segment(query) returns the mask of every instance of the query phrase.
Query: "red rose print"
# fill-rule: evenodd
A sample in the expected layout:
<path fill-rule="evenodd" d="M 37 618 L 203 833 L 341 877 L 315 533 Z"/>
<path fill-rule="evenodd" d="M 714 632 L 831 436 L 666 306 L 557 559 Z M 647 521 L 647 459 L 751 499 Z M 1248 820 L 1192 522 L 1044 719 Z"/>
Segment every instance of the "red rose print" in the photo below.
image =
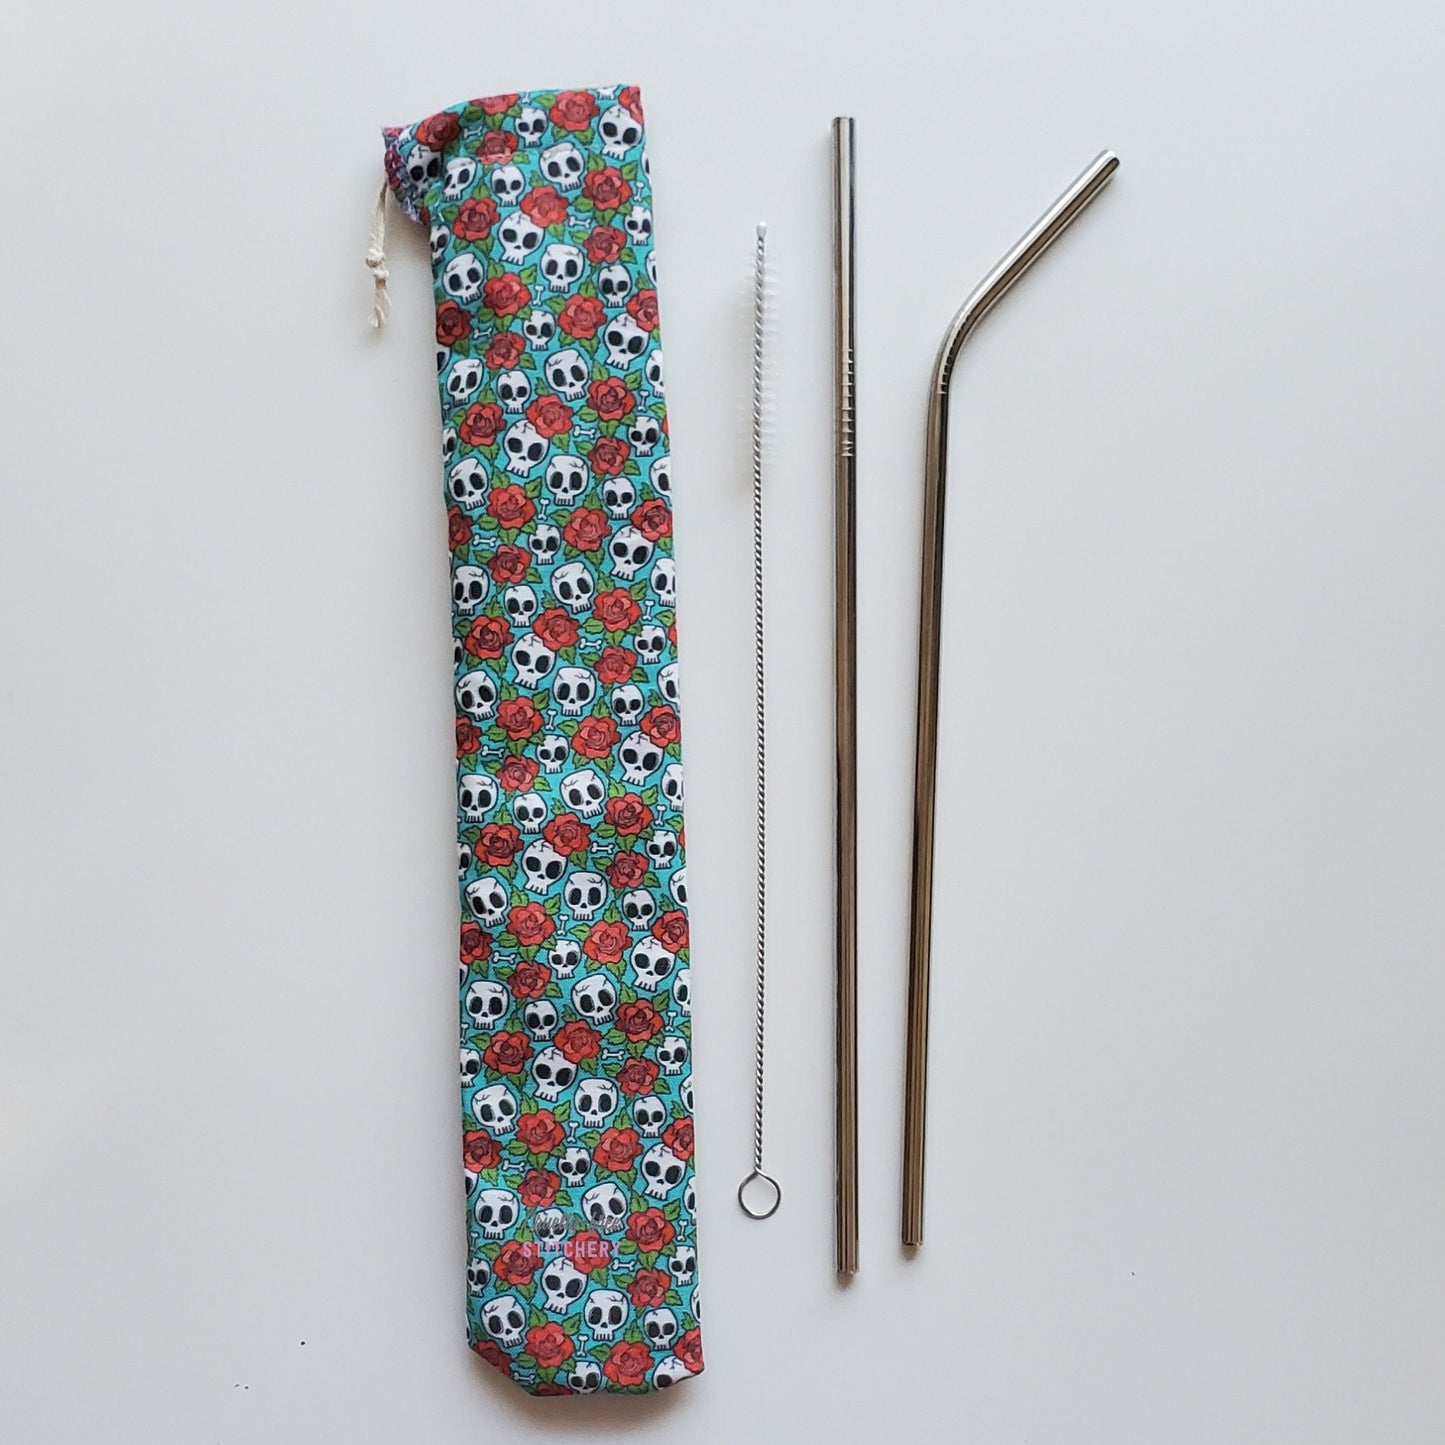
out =
<path fill-rule="evenodd" d="M 498 316 L 509 316 L 516 313 L 531 301 L 531 291 L 515 274 L 505 273 L 487 281 L 483 287 L 482 304 Z"/>
<path fill-rule="evenodd" d="M 484 1062 L 494 1071 L 506 1074 L 520 1073 L 525 1067 L 532 1050 L 527 1035 L 521 1032 L 510 1032 L 502 1031 L 492 1036 L 489 1044 L 483 1055 Z"/>
<path fill-rule="evenodd" d="M 614 888 L 624 891 L 638 886 L 649 869 L 649 863 L 645 855 L 635 852 L 627 852 L 616 855 L 607 870 L 610 882 Z"/>
<path fill-rule="evenodd" d="M 671 535 L 672 529 L 672 520 L 671 509 L 662 498 L 652 498 L 638 506 L 633 512 L 630 520 L 652 541 L 656 542 L 659 538 Z"/>
<path fill-rule="evenodd" d="M 509 1284 L 529 1284 L 541 1261 L 528 1245 L 515 1240 L 508 1240 L 501 1248 L 493 1264 L 493 1271 L 497 1278 Z"/>
<path fill-rule="evenodd" d="M 572 740 L 572 748 L 579 756 L 594 759 L 607 757 L 620 740 L 620 735 L 613 719 L 588 716 L 582 720 Z"/>
<path fill-rule="evenodd" d="M 640 1342 L 624 1340 L 613 1345 L 602 1367 L 603 1373 L 612 1383 L 620 1388 L 634 1387 L 643 1384 L 653 1364 L 653 1356 L 646 1346 Z"/>
<path fill-rule="evenodd" d="M 507 930 L 516 938 L 520 946 L 531 947 L 539 945 L 552 936 L 555 930 L 552 920 L 540 904 L 530 903 L 510 909 Z"/>
<path fill-rule="evenodd" d="M 569 297 L 558 317 L 558 324 L 562 331 L 574 338 L 587 339 L 594 337 L 605 321 L 605 311 L 597 297 L 575 294 Z"/>
<path fill-rule="evenodd" d="M 530 788 L 536 777 L 539 765 L 530 757 L 514 755 L 506 758 L 497 771 L 497 780 L 504 789 L 511 792 L 521 792 Z"/>
<path fill-rule="evenodd" d="M 454 235 L 459 239 L 471 241 L 481 241 L 487 239 L 499 218 L 499 212 L 491 197 L 478 197 L 463 201 L 452 227 Z"/>
<path fill-rule="evenodd" d="M 539 226 L 543 228 L 562 222 L 567 218 L 568 206 L 566 201 L 552 186 L 541 186 L 531 190 L 521 200 L 520 207 Z"/>
<path fill-rule="evenodd" d="M 585 91 L 562 91 L 557 97 L 549 112 L 549 119 L 561 129 L 575 132 L 587 129 L 597 112 L 596 101 L 590 93 Z"/>
<path fill-rule="evenodd" d="M 532 630 L 552 651 L 559 651 L 575 646 L 578 639 L 578 625 L 563 608 L 553 607 L 541 612 L 534 620 Z"/>
<path fill-rule="evenodd" d="M 454 302 L 448 301 L 438 306 L 436 313 L 436 339 L 439 345 L 451 347 L 471 334 L 471 319 L 467 312 Z"/>
<path fill-rule="evenodd" d="M 477 158 L 485 164 L 492 164 L 509 161 L 519 142 L 512 132 L 500 129 L 487 131 L 477 149 Z"/>
<path fill-rule="evenodd" d="M 589 403 L 601 420 L 612 421 L 623 419 L 635 410 L 636 400 L 634 393 L 617 377 L 592 382 L 589 388 Z"/>
<path fill-rule="evenodd" d="M 481 743 L 481 736 L 475 725 L 465 718 L 458 718 L 455 725 L 456 743 L 456 754 L 459 759 L 476 752 Z"/>
<path fill-rule="evenodd" d="M 546 965 L 533 961 L 522 961 L 516 965 L 508 981 L 509 987 L 514 997 L 534 999 L 543 995 L 551 977 L 551 971 Z"/>
<path fill-rule="evenodd" d="M 469 408 L 459 427 L 460 439 L 470 446 L 482 447 L 492 444 L 503 426 L 503 416 L 499 406 L 494 403 L 476 403 Z"/>
<path fill-rule="evenodd" d="M 597 226 L 589 235 L 585 244 L 587 254 L 590 261 L 595 264 L 608 264 L 616 261 L 627 243 L 627 238 L 621 230 L 608 226 Z"/>
<path fill-rule="evenodd" d="M 467 963 L 485 962 L 491 955 L 491 937 L 474 921 L 462 924 L 460 943 L 460 961 Z"/>
<path fill-rule="evenodd" d="M 565 1141 L 565 1130 L 550 1111 L 544 1109 L 532 1114 L 524 1113 L 519 1117 L 516 1127 L 517 1136 L 531 1153 L 537 1155 L 550 1154 Z"/>
<path fill-rule="evenodd" d="M 670 1277 L 664 1271 L 648 1268 L 643 1268 L 638 1270 L 627 1290 L 635 1308 L 642 1309 L 662 1305 L 671 1286 Z"/>
<path fill-rule="evenodd" d="M 498 725 L 513 739 L 528 739 L 541 729 L 544 720 L 530 699 L 519 697 L 502 701 L 498 707 L 497 716 Z"/>
<path fill-rule="evenodd" d="M 505 621 L 497 617 L 481 616 L 473 621 L 464 640 L 464 648 L 471 655 L 479 659 L 498 658 L 511 640 L 511 629 Z"/>
<path fill-rule="evenodd" d="M 584 194 L 598 210 L 617 210 L 631 198 L 631 187 L 617 168 L 609 166 L 589 173 L 583 187 Z"/>
<path fill-rule="evenodd" d="M 654 1085 L 658 1076 L 658 1066 L 651 1059 L 633 1058 L 625 1062 L 616 1077 L 617 1084 L 622 1091 L 630 1095 L 639 1095 L 649 1093 Z"/>
<path fill-rule="evenodd" d="M 663 748 L 680 740 L 680 720 L 676 712 L 669 706 L 660 704 L 652 708 L 640 719 L 639 728 L 658 746 Z"/>
<path fill-rule="evenodd" d="M 501 1151 L 499 1143 L 486 1132 L 479 1131 L 467 1131 L 464 1135 L 463 1157 L 466 1169 L 475 1172 L 495 1168 L 500 1161 Z"/>
<path fill-rule="evenodd" d="M 435 150 L 441 150 L 460 134 L 460 123 L 455 113 L 443 112 L 432 116 L 418 124 L 415 131 L 416 138 L 419 143 Z"/>
<path fill-rule="evenodd" d="M 536 516 L 535 507 L 521 486 L 512 484 L 491 490 L 486 510 L 503 529 L 514 530 L 523 527 Z"/>
<path fill-rule="evenodd" d="M 489 864 L 502 865 L 510 863 L 513 855 L 521 849 L 522 843 L 518 829 L 512 824 L 488 823 L 482 830 L 477 845 L 477 854 Z"/>
<path fill-rule="evenodd" d="M 681 1360 L 691 1373 L 698 1374 L 704 1367 L 699 1328 L 694 1328 L 685 1332 L 675 1345 L 673 1353 Z"/>
<path fill-rule="evenodd" d="M 489 569 L 494 580 L 500 583 L 511 583 L 520 582 L 526 575 L 531 563 L 530 555 L 524 550 L 508 544 L 499 547 L 490 564 Z"/>
<path fill-rule="evenodd" d="M 481 99 L 478 103 L 485 114 L 494 116 L 508 112 L 517 102 L 519 98 L 516 93 L 509 93 Z"/>
<path fill-rule="evenodd" d="M 569 1061 L 576 1064 L 597 1056 L 600 1051 L 600 1037 L 591 1026 L 580 1020 L 575 1020 L 564 1025 L 555 1036 L 553 1042 Z"/>
<path fill-rule="evenodd" d="M 639 1135 L 632 1128 L 609 1128 L 602 1135 L 593 1153 L 594 1162 L 601 1169 L 613 1172 L 622 1172 L 631 1168 L 641 1151 Z"/>
<path fill-rule="evenodd" d="M 572 412 L 559 397 L 552 395 L 537 396 L 527 409 L 527 417 L 541 434 L 550 439 L 558 435 L 570 432 L 572 423 Z"/>
<path fill-rule="evenodd" d="M 631 942 L 630 932 L 623 923 L 615 921 L 603 921 L 592 927 L 583 945 L 583 952 L 594 961 L 603 964 L 611 964 L 620 961 Z"/>
<path fill-rule="evenodd" d="M 652 824 L 653 818 L 651 810 L 636 793 L 629 793 L 608 800 L 603 818 L 620 834 L 627 836 L 636 835 Z"/>
<path fill-rule="evenodd" d="M 637 654 L 629 649 L 616 645 L 609 645 L 600 655 L 594 665 L 600 681 L 607 685 L 612 685 L 629 681 L 637 665 Z"/>
<path fill-rule="evenodd" d="M 690 1159 L 694 1152 L 694 1125 L 691 1119 L 675 1119 L 663 1133 L 663 1142 L 681 1159 Z"/>
<path fill-rule="evenodd" d="M 584 507 L 575 509 L 563 530 L 563 536 L 567 543 L 583 553 L 594 553 L 601 550 L 609 535 L 610 529 L 608 518 L 603 511 Z"/>
<path fill-rule="evenodd" d="M 512 1372 L 512 1361 L 492 1339 L 480 1339 L 472 1344 L 472 1349 L 496 1369 L 510 1377 Z"/>
<path fill-rule="evenodd" d="M 582 1271 L 593 1275 L 606 1274 L 610 1269 L 611 1245 L 594 1231 L 586 1230 L 574 1235 L 567 1253 L 575 1267 Z"/>
<path fill-rule="evenodd" d="M 526 1352 L 534 1358 L 539 1368 L 546 1369 L 556 1368 L 574 1355 L 574 1349 L 571 1339 L 556 1322 L 549 1322 L 543 1325 L 531 1327 L 526 1336 Z"/>
<path fill-rule="evenodd" d="M 600 592 L 593 598 L 592 615 L 602 622 L 606 631 L 613 633 L 625 631 L 633 626 L 641 615 L 639 606 L 629 592 L 621 589 L 613 589 L 606 592 Z"/>
<path fill-rule="evenodd" d="M 617 1027 L 633 1042 L 642 1042 L 654 1036 L 663 1028 L 663 1019 L 651 1003 L 641 998 L 622 1005 L 618 1010 Z"/>
<path fill-rule="evenodd" d="M 485 355 L 487 366 L 494 370 L 505 370 L 515 366 L 525 347 L 524 339 L 517 332 L 505 331 L 497 335 L 489 345 Z M 499 418 L 498 429 L 501 423 Z"/>
<path fill-rule="evenodd" d="M 453 507 L 448 510 L 448 532 L 450 546 L 454 549 L 469 546 L 473 538 L 473 531 L 470 519 L 458 508 Z"/>
<path fill-rule="evenodd" d="M 656 291 L 649 288 L 642 288 L 627 302 L 627 311 L 644 330 L 655 331 L 658 326 L 658 304 Z"/>
<path fill-rule="evenodd" d="M 669 951 L 676 953 L 689 946 L 689 927 L 686 915 L 681 910 L 672 910 L 665 913 L 654 922 L 651 933 Z"/>
<path fill-rule="evenodd" d="M 523 1178 L 518 1186 L 518 1191 L 524 1205 L 529 1209 L 537 1209 L 549 1206 L 555 1198 L 561 1183 L 560 1177 L 551 1171 L 533 1168 Z"/>
<path fill-rule="evenodd" d="M 637 123 L 642 126 L 644 119 L 639 86 L 629 85 L 623 88 L 619 96 L 619 101 Z"/>
<path fill-rule="evenodd" d="M 596 441 L 588 455 L 589 466 L 593 473 L 600 476 L 615 475 L 622 472 L 630 456 L 630 446 L 624 441 L 614 436 L 603 436 Z"/>
<path fill-rule="evenodd" d="M 675 1238 L 675 1230 L 660 1209 L 650 1208 L 645 1211 L 632 1214 L 629 1219 L 626 1235 L 637 1245 L 640 1252 L 654 1253 L 666 1247 Z"/>
<path fill-rule="evenodd" d="M 569 812 L 552 817 L 543 829 L 543 837 L 558 852 L 566 856 L 587 848 L 590 843 L 590 830 L 576 815 Z"/>

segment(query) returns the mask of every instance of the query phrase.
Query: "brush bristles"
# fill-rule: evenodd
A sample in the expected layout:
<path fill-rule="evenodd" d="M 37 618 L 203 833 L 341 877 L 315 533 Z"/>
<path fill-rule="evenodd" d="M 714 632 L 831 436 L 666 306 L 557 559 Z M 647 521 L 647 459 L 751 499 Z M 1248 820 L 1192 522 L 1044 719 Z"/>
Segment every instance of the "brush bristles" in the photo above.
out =
<path fill-rule="evenodd" d="M 767 290 L 766 223 L 759 222 L 756 228 L 754 272 L 752 381 L 752 447 L 753 479 L 755 489 L 761 489 L 765 380 L 765 348 L 767 313 Z"/>

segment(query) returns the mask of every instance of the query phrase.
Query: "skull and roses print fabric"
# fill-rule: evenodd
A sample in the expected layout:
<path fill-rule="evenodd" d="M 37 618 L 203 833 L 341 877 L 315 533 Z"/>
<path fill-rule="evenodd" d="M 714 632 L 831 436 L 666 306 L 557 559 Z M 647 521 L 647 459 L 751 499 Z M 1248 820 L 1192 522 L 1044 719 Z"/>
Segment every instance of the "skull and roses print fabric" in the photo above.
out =
<path fill-rule="evenodd" d="M 669 457 L 643 114 L 638 89 L 512 93 L 473 101 L 384 134 L 387 179 L 402 211 L 430 229 L 453 596 L 461 929 L 461 1072 L 468 1230 L 469 1341 L 492 1364 L 532 1394 L 639 1392 L 668 1386 L 702 1371 L 696 1267 L 687 921 Z"/>

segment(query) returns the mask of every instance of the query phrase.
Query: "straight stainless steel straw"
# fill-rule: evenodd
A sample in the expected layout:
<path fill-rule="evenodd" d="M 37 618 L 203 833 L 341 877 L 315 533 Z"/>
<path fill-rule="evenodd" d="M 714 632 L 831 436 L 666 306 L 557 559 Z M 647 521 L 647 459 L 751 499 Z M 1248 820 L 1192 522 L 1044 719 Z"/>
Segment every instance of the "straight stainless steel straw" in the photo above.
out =
<path fill-rule="evenodd" d="M 840 116 L 833 121 L 835 215 L 835 720 L 836 780 L 835 863 L 836 887 L 835 1157 L 836 1181 L 836 1271 L 850 1277 L 858 1267 L 856 868 L 856 586 L 855 563 L 856 497 L 854 355 L 855 340 L 854 175 L 854 120 Z"/>
<path fill-rule="evenodd" d="M 910 1246 L 921 1245 L 923 1237 L 926 1104 L 939 675 L 949 395 L 952 373 L 960 351 L 980 321 L 1071 224 L 1109 181 L 1120 163 L 1111 151 L 1102 152 L 1005 256 L 966 300 L 944 336 L 933 370 L 927 420 L 916 741 L 902 1206 L 902 1242 Z"/>

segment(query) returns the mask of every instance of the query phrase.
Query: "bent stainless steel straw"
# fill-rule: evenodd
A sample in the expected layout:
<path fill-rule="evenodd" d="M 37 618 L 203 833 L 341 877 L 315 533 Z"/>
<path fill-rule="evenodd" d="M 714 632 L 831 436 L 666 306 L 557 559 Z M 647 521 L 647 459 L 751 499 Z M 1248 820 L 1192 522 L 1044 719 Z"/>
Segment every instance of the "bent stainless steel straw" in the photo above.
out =
<path fill-rule="evenodd" d="M 858 1265 L 856 893 L 856 578 L 855 570 L 856 486 L 854 362 L 855 326 L 854 202 L 854 120 L 840 116 L 833 121 L 835 220 L 835 738 L 836 766 L 835 871 L 836 896 L 835 1119 L 836 1269 L 840 1276 L 852 1276 Z"/>
<path fill-rule="evenodd" d="M 1119 166 L 1118 158 L 1107 150 L 1099 155 L 1004 257 L 965 301 L 944 337 L 933 369 L 927 421 L 916 731 L 915 781 L 902 1204 L 902 1242 L 910 1246 L 921 1246 L 923 1235 L 926 1104 L 939 676 L 949 395 L 952 373 L 960 351 L 979 323 L 1103 189 Z"/>

